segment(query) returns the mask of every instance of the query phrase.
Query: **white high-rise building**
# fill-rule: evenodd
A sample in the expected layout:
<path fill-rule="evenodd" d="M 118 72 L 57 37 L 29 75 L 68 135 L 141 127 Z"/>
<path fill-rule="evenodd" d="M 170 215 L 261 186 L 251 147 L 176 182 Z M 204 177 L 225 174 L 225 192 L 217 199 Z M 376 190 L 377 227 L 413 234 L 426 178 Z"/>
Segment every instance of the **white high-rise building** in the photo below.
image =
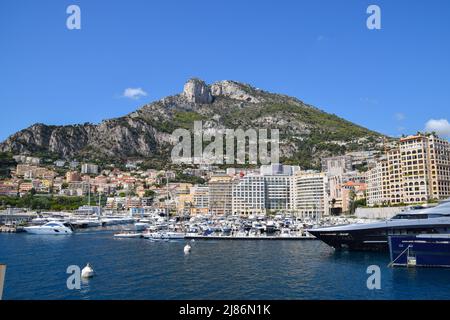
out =
<path fill-rule="evenodd" d="M 265 184 L 264 177 L 257 175 L 248 175 L 243 177 L 237 182 L 233 184 L 232 193 L 232 210 L 234 215 L 265 214 L 266 203 L 265 201 L 266 197 L 265 192 Z"/>
<path fill-rule="evenodd" d="M 329 210 L 328 201 L 328 194 L 327 190 L 328 180 L 327 174 L 323 172 L 305 171 L 298 171 L 294 177 L 294 185 L 295 193 L 294 197 L 295 207 L 295 213 L 301 217 L 307 217 L 316 219 L 326 215 L 328 215 Z"/>
<path fill-rule="evenodd" d="M 282 210 L 292 210 L 294 206 L 293 201 L 293 174 L 301 169 L 297 166 L 290 166 L 278 164 L 274 164 L 272 165 L 263 165 L 260 169 L 261 174 L 264 178 L 266 199 L 266 209 L 275 211 Z"/>
<path fill-rule="evenodd" d="M 98 165 L 94 164 L 82 164 L 81 169 L 81 173 L 84 174 L 98 174 Z"/>
<path fill-rule="evenodd" d="M 385 160 L 376 163 L 374 167 L 367 171 L 367 194 L 366 198 L 368 207 L 369 206 L 383 205 L 389 201 L 388 195 L 387 182 L 386 184 L 388 173 L 388 162 Z"/>

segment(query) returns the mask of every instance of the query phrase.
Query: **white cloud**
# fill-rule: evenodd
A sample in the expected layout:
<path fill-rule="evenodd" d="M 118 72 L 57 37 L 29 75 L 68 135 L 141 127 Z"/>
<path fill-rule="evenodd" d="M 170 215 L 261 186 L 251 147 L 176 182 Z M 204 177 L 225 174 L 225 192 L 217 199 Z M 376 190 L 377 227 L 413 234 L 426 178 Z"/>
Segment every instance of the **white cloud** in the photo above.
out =
<path fill-rule="evenodd" d="M 439 135 L 445 137 L 450 137 L 450 124 L 447 119 L 430 119 L 426 124 L 425 130 L 428 132 L 435 132 Z"/>
<path fill-rule="evenodd" d="M 401 121 L 405 119 L 406 118 L 405 114 L 398 112 L 400 113 L 396 113 L 395 116 L 396 120 Z"/>
<path fill-rule="evenodd" d="M 132 99 L 138 99 L 142 97 L 147 96 L 147 93 L 141 88 L 127 88 L 124 90 L 123 97 L 124 97 Z"/>

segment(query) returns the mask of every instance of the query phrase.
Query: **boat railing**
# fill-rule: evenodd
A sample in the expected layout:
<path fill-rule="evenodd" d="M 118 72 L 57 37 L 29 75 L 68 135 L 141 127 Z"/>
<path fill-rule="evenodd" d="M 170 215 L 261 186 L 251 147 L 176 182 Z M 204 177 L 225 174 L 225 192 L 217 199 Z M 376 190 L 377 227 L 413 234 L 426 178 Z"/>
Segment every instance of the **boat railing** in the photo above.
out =
<path fill-rule="evenodd" d="M 395 259 L 388 264 L 388 267 L 392 267 L 398 259 L 404 255 L 406 252 L 407 254 L 408 259 L 409 257 L 409 249 L 413 246 L 409 245 L 408 245 L 406 249 L 401 252 Z M 408 264 L 408 260 L 407 258 L 407 262 Z"/>

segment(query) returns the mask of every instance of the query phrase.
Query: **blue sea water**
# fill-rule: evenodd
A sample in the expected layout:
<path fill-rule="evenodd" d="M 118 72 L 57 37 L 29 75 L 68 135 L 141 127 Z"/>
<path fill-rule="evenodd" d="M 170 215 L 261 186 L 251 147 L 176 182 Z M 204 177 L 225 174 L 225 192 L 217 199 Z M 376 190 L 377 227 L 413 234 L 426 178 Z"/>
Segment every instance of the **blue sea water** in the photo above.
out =
<path fill-rule="evenodd" d="M 143 239 L 115 239 L 112 231 L 94 231 L 90 230 L 67 236 L 49 236 L 22 234 L 0 234 L 0 263 L 8 264 L 3 299 L 10 299 L 450 299 L 450 269 L 426 269 L 388 268 L 389 258 L 387 253 L 337 252 L 319 241 L 192 241 L 192 251 L 188 256 L 183 253 L 184 241 L 164 242 L 153 242 Z M 68 265 L 78 265 L 82 268 L 89 261 L 95 268 L 96 276 L 88 281 L 83 281 L 80 290 L 67 290 L 66 281 L 69 276 L 66 272 Z M 366 283 L 369 276 L 366 272 L 369 265 L 378 265 L 381 269 L 381 290 L 368 290 Z"/>

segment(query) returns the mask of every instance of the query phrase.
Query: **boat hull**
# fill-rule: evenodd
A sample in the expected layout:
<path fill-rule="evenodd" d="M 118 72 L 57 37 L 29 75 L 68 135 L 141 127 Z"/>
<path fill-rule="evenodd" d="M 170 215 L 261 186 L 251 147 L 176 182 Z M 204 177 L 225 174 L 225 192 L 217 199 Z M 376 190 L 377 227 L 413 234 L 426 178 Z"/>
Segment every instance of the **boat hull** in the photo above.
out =
<path fill-rule="evenodd" d="M 50 228 L 34 227 L 25 227 L 24 229 L 27 233 L 41 235 L 68 235 L 74 233 L 69 229 Z"/>
<path fill-rule="evenodd" d="M 378 223 L 376 228 L 372 227 L 367 223 L 367 227 L 363 224 L 358 228 L 346 228 L 342 227 L 332 228 L 327 228 L 309 229 L 308 232 L 335 249 L 345 249 L 353 251 L 389 251 L 388 238 L 391 235 L 411 235 L 411 236 L 423 234 L 439 234 L 448 232 L 450 229 L 450 222 L 445 224 L 440 223 L 423 225 L 418 224 L 400 225 L 388 225 L 382 226 Z"/>
<path fill-rule="evenodd" d="M 388 251 L 388 231 L 385 229 L 371 230 L 371 232 L 361 231 L 347 231 L 343 232 L 329 231 L 320 231 L 320 228 L 315 230 L 307 230 L 311 234 L 328 245 L 338 250 L 345 249 L 355 251 Z"/>
<path fill-rule="evenodd" d="M 391 258 L 394 266 L 408 266 L 408 256 L 415 258 L 415 266 L 424 267 L 450 267 L 450 237 L 444 235 L 440 236 L 440 235 L 427 236 L 423 235 L 424 236 L 389 236 L 389 247 Z"/>

